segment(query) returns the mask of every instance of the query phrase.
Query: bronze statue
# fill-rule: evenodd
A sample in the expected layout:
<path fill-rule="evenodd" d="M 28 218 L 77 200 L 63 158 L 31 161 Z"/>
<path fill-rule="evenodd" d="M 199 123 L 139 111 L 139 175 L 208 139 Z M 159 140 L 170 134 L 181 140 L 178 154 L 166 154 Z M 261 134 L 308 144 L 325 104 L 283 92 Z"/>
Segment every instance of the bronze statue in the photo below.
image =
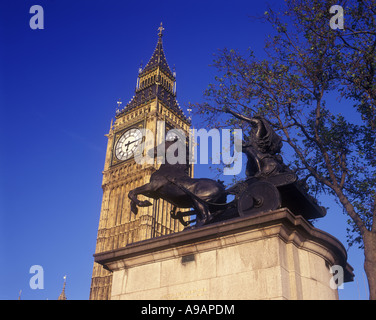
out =
<path fill-rule="evenodd" d="M 278 154 L 282 147 L 282 139 L 272 128 L 267 119 L 257 115 L 251 118 L 246 117 L 226 108 L 227 112 L 242 120 L 251 124 L 252 128 L 247 141 L 243 143 L 242 150 L 247 156 L 246 179 L 226 189 L 222 182 L 204 178 L 196 179 L 190 177 L 188 173 L 188 160 L 183 164 L 178 163 L 174 164 L 165 163 L 151 175 L 150 182 L 130 191 L 128 196 L 131 201 L 131 211 L 137 215 L 138 206 L 143 207 L 153 205 L 147 200 L 141 201 L 136 198 L 140 194 L 155 199 L 163 199 L 171 203 L 174 207 L 170 214 L 172 218 L 177 219 L 185 226 L 196 221 L 196 227 L 233 218 L 258 214 L 283 207 L 287 207 L 294 213 L 303 215 L 306 219 L 322 218 L 326 213 L 299 185 L 296 174 L 291 171 L 283 162 L 282 157 Z M 162 150 L 167 155 L 170 146 L 175 143 L 183 143 L 185 148 L 185 141 L 175 140 L 165 142 L 165 148 L 156 147 L 150 150 L 149 156 L 158 156 L 158 151 Z M 184 221 L 183 216 L 196 215 L 196 220 Z M 233 202 L 226 203 L 228 194 L 235 195 Z M 185 212 L 176 212 L 178 208 L 188 208 L 193 210 Z M 182 148 L 172 148 L 174 155 Z"/>
<path fill-rule="evenodd" d="M 277 154 L 281 151 L 282 145 L 282 138 L 276 134 L 269 123 L 264 117 L 257 115 L 251 118 L 246 117 L 235 112 L 228 108 L 226 108 L 226 112 L 230 113 L 239 119 L 248 122 L 253 126 L 247 142 L 243 142 L 242 150 L 247 156 L 246 177 L 257 176 L 267 176 L 274 175 L 283 171 L 284 171 L 284 167 L 282 157 Z"/>

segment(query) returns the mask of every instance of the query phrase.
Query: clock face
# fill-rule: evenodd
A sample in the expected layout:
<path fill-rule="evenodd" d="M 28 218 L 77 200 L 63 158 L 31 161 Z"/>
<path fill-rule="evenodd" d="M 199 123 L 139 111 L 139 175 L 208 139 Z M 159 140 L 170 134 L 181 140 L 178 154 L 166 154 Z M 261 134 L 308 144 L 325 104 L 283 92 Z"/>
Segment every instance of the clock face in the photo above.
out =
<path fill-rule="evenodd" d="M 116 144 L 115 151 L 115 155 L 117 159 L 122 161 L 125 160 L 129 159 L 134 153 L 137 147 L 138 147 L 142 140 L 142 134 L 140 130 L 138 129 L 131 129 L 127 131 L 119 138 L 119 139 Z"/>

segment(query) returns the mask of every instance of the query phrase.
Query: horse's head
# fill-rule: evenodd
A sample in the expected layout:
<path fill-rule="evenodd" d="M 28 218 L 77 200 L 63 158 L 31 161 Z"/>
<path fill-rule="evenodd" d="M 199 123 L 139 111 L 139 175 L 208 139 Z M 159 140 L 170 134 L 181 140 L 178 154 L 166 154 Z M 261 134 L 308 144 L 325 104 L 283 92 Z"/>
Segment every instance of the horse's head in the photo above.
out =
<path fill-rule="evenodd" d="M 179 163 L 180 164 L 187 164 L 187 149 L 184 141 L 182 141 L 177 136 L 172 139 L 166 140 L 162 143 L 153 148 L 148 151 L 148 157 L 164 157 L 166 163 L 173 164 Z"/>
<path fill-rule="evenodd" d="M 164 156 L 171 145 L 177 142 L 178 140 L 177 136 L 176 138 L 175 136 L 173 140 L 167 140 L 163 143 L 160 144 L 155 147 L 148 150 L 148 156 L 151 157 L 157 157 Z"/>

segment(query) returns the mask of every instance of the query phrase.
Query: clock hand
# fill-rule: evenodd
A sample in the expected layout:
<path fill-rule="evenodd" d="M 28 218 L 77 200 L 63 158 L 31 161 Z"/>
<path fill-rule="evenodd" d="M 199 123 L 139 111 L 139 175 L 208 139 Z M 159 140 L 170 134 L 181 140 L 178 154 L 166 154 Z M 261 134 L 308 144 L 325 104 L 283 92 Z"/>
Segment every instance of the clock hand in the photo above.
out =
<path fill-rule="evenodd" d="M 141 139 L 139 139 L 132 141 L 127 143 L 127 144 L 124 145 L 125 148 L 126 146 L 126 152 L 128 152 L 128 148 L 131 144 L 136 142 L 140 140 Z"/>

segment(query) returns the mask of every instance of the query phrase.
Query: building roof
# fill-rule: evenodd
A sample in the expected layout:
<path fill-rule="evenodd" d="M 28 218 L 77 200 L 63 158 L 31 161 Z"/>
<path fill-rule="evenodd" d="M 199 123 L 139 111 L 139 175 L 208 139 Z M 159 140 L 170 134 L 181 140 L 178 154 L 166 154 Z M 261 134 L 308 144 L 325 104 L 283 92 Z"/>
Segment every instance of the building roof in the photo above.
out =
<path fill-rule="evenodd" d="M 166 87 L 156 78 L 151 81 L 151 82 L 144 86 L 136 88 L 135 94 L 132 99 L 128 102 L 122 110 L 118 110 L 116 114 L 117 118 L 137 107 L 148 102 L 149 101 L 156 98 L 178 115 L 182 117 L 190 123 L 190 119 L 186 116 L 176 100 L 176 93 L 174 89 Z M 141 79 L 158 68 L 168 77 L 170 77 L 173 82 L 175 82 L 175 73 L 173 73 L 168 65 L 163 49 L 162 36 L 163 36 L 162 32 L 164 29 L 161 22 L 161 24 L 159 28 L 158 39 L 156 47 L 149 61 L 143 69 L 139 73 L 138 77 Z"/>
<path fill-rule="evenodd" d="M 169 66 L 166 59 L 163 48 L 163 44 L 162 40 L 163 34 L 162 32 L 164 29 L 161 22 L 161 24 L 159 28 L 158 27 L 159 32 L 158 37 L 158 41 L 155 49 L 149 61 L 143 69 L 139 75 L 140 77 L 155 69 L 159 66 L 161 70 L 162 70 L 169 76 L 175 79 L 174 75 Z"/>

